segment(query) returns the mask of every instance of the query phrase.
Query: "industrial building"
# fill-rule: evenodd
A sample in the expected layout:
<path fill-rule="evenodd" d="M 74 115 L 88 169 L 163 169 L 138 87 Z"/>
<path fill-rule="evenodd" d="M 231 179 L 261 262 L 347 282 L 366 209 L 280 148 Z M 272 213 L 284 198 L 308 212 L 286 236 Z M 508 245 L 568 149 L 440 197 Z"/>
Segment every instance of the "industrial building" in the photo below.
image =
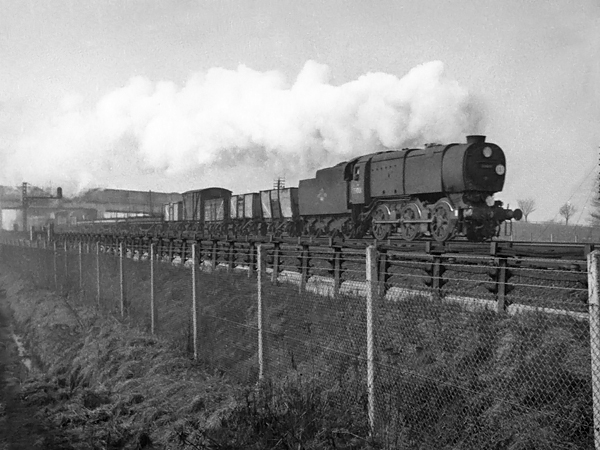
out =
<path fill-rule="evenodd" d="M 7 231 L 24 231 L 25 221 L 27 230 L 31 227 L 38 229 L 56 221 L 62 224 L 89 220 L 146 216 L 162 216 L 164 204 L 181 201 L 183 197 L 178 193 L 167 193 L 148 191 L 137 191 L 113 189 L 92 189 L 72 198 L 63 198 L 60 191 L 55 194 L 33 187 L 24 185 L 20 187 L 0 186 L 0 211 L 1 229 Z"/>

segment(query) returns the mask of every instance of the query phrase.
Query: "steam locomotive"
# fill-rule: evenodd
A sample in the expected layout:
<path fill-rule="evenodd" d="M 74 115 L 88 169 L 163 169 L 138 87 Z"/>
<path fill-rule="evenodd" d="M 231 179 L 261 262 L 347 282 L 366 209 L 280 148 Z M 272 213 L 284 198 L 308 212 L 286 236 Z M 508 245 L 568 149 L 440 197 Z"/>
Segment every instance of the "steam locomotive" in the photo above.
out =
<path fill-rule="evenodd" d="M 521 219 L 522 211 L 503 208 L 502 202 L 492 197 L 503 189 L 506 172 L 506 162 L 503 150 L 479 135 L 467 137 L 467 143 L 430 144 L 422 148 L 395 150 L 364 155 L 317 171 L 315 178 L 301 180 L 298 187 L 279 187 L 254 193 L 235 195 L 228 189 L 215 187 L 182 193 L 183 201 L 165 205 L 164 216 L 160 223 L 153 223 L 151 233 L 160 235 L 211 236 L 342 236 L 346 238 L 360 238 L 370 235 L 379 240 L 394 236 L 410 242 L 422 236 L 442 242 L 461 235 L 472 241 L 485 241 L 497 236 L 502 222 Z M 125 228 L 136 227 L 136 222 L 124 220 L 112 225 L 123 233 Z M 82 224 L 81 232 L 95 232 L 94 224 Z"/>
<path fill-rule="evenodd" d="M 337 229 L 345 235 L 354 236 L 363 235 L 369 228 L 376 239 L 384 239 L 394 232 L 409 242 L 423 235 L 429 235 L 437 241 L 445 241 L 456 235 L 463 235 L 473 241 L 487 240 L 496 235 L 502 222 L 513 219 L 521 220 L 522 212 L 502 208 L 502 201 L 493 200 L 493 195 L 503 189 L 506 171 L 505 154 L 499 146 L 486 142 L 484 136 L 467 136 L 467 144 L 429 145 L 421 149 L 407 149 L 369 154 L 318 172 L 315 179 L 300 181 L 300 213 L 311 226 L 321 229 L 325 227 Z"/>

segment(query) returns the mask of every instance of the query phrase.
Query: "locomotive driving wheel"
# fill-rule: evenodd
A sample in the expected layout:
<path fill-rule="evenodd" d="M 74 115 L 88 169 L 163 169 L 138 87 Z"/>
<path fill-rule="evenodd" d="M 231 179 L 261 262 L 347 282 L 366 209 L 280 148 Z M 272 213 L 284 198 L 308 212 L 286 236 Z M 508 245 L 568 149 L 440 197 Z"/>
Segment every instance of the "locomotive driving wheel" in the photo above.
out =
<path fill-rule="evenodd" d="M 400 232 L 403 239 L 407 241 L 412 241 L 417 238 L 420 234 L 420 225 L 417 223 L 406 223 L 402 222 L 400 226 Z M 421 212 L 417 205 L 410 203 L 402 208 L 401 212 L 401 216 L 402 220 L 416 220 L 421 219 Z"/>
<path fill-rule="evenodd" d="M 372 233 L 376 240 L 383 240 L 387 238 L 391 232 L 392 228 L 391 224 L 376 223 L 376 221 L 385 221 L 390 220 L 390 213 L 389 208 L 385 205 L 379 205 L 376 209 L 372 216 Z"/>
<path fill-rule="evenodd" d="M 433 208 L 432 221 L 430 225 L 430 230 L 434 239 L 439 242 L 443 242 L 449 239 L 454 234 L 456 226 L 456 220 L 454 216 L 454 213 L 448 201 L 449 200 L 442 199 L 435 203 Z"/>

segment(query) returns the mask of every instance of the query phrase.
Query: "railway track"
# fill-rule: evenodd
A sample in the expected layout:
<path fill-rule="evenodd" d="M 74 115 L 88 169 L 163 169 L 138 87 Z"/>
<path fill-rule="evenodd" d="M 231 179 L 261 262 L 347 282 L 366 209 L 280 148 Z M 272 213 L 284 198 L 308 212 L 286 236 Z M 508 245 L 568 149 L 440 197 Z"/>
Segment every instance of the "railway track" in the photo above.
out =
<path fill-rule="evenodd" d="M 363 249 L 372 244 L 381 250 L 408 253 L 420 253 L 438 255 L 462 254 L 483 257 L 487 256 L 511 258 L 537 258 L 585 262 L 587 255 L 596 248 L 600 248 L 600 243 L 544 242 L 496 240 L 489 242 L 471 242 L 464 240 L 451 240 L 443 243 L 431 240 L 418 240 L 410 242 L 399 239 L 388 239 L 381 241 L 373 239 L 359 239 L 296 237 L 248 236 L 239 237 L 225 236 L 214 236 L 206 237 L 193 233 L 183 233 L 177 236 L 143 233 L 133 235 L 55 233 L 53 238 L 59 242 L 68 242 L 72 243 L 80 241 L 89 242 L 113 243 L 118 241 L 129 242 L 172 242 L 176 244 L 184 242 L 200 242 L 205 241 L 240 244 L 277 244 L 318 247 L 338 247 L 350 249 Z"/>
<path fill-rule="evenodd" d="M 584 243 L 551 243 L 508 241 L 496 241 L 484 243 L 457 241 L 442 243 L 427 241 L 404 242 L 391 239 L 384 241 L 364 240 L 340 240 L 325 238 L 278 238 L 268 237 L 235 239 L 227 236 L 214 236 L 198 239 L 143 235 L 133 236 L 121 236 L 94 234 L 64 234 L 56 233 L 53 241 L 29 241 L 21 245 L 46 248 L 56 270 L 64 263 L 65 269 L 75 263 L 66 264 L 69 259 L 81 262 L 83 258 L 95 258 L 98 267 L 102 259 L 126 258 L 135 261 L 151 261 L 189 266 L 195 261 L 202 268 L 232 271 L 244 268 L 250 276 L 259 269 L 259 258 L 273 283 L 282 277 L 291 277 L 303 287 L 315 282 L 330 284 L 332 292 L 336 293 L 353 284 L 364 284 L 366 271 L 371 271 L 382 295 L 391 290 L 421 291 L 447 298 L 480 299 L 496 303 L 498 310 L 508 310 L 509 305 L 518 304 L 535 309 L 544 308 L 581 313 L 587 311 L 587 254 L 600 244 Z M 367 247 L 374 248 L 376 256 L 370 259 L 375 265 L 371 268 L 367 267 Z"/>
<path fill-rule="evenodd" d="M 478 290 L 485 294 L 490 292 L 502 303 L 517 284 L 522 284 L 519 295 L 536 297 L 544 288 L 547 292 L 552 285 L 570 286 L 580 291 L 586 288 L 587 256 L 596 246 L 591 243 L 549 243 L 500 240 L 482 243 L 463 241 L 450 241 L 443 243 L 432 241 L 417 241 L 409 242 L 391 239 L 380 242 L 372 239 L 348 240 L 325 238 L 303 238 L 245 237 L 241 239 L 224 236 L 197 239 L 149 236 L 77 235 L 57 234 L 55 238 L 59 248 L 66 246 L 76 249 L 78 242 L 98 243 L 103 252 L 118 254 L 122 245 L 125 252 L 148 258 L 152 251 L 153 258 L 169 262 L 177 260 L 184 262 L 190 260 L 194 243 L 198 261 L 224 266 L 231 270 L 240 265 L 250 267 L 251 271 L 257 270 L 257 246 L 262 244 L 267 266 L 277 274 L 284 269 L 298 273 L 306 280 L 315 275 L 333 276 L 339 284 L 345 280 L 364 279 L 364 257 L 367 246 L 375 246 L 378 256 L 378 278 L 383 284 L 398 285 L 423 285 L 433 289 Z"/>

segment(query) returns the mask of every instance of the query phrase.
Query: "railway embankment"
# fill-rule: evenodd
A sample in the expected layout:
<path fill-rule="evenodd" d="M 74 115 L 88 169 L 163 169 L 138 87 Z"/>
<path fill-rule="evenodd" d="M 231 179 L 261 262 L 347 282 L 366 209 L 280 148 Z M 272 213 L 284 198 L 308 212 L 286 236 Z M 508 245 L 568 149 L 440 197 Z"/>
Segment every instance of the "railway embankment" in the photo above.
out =
<path fill-rule="evenodd" d="M 1 322 L 2 393 L 0 449 L 84 449 L 219 448 L 280 448 L 293 442 L 307 448 L 328 448 L 325 441 L 334 442 L 337 448 L 370 448 L 366 421 L 352 422 L 347 415 L 340 415 L 326 393 L 319 391 L 318 379 L 284 380 L 264 386 L 242 386 L 217 373 L 209 373 L 199 364 L 174 349 L 169 342 L 136 330 L 110 316 L 99 316 L 93 308 L 78 306 L 70 298 L 58 296 L 49 291 L 36 289 L 11 272 L 3 270 L 0 281 L 2 313 Z M 34 365 L 30 372 L 26 369 L 17 344 L 11 335 L 16 332 Z"/>

